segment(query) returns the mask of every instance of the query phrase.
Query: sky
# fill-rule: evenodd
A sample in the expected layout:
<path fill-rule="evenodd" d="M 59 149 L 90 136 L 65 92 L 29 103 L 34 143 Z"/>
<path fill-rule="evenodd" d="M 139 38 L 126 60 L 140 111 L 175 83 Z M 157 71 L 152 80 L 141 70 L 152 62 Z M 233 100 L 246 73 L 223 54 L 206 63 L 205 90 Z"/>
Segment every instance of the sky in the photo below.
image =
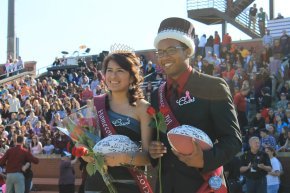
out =
<path fill-rule="evenodd" d="M 160 22 L 167 17 L 178 17 L 187 18 L 187 0 L 84 0 L 15 0 L 15 32 L 20 41 L 20 55 L 24 61 L 37 61 L 37 69 L 51 65 L 55 57 L 62 57 L 61 51 L 65 51 L 69 52 L 68 57 L 75 51 L 85 51 L 78 48 L 82 45 L 86 45 L 91 50 L 90 54 L 97 54 L 105 50 L 110 50 L 110 46 L 116 43 L 125 44 L 137 50 L 153 49 L 153 42 L 157 32 Z M 6 62 L 7 42 L 7 18 L 8 0 L 0 0 L 0 64 Z M 195 27 L 197 34 L 202 34 L 213 35 L 216 30 L 221 34 L 221 25 L 216 25 L 208 26 L 193 20 L 191 20 Z M 285 17 L 289 16 L 287 9 L 286 2 L 290 3 L 290 0 L 275 0 L 275 18 L 279 12 Z M 232 36 L 233 40 L 249 39 L 249 37 L 233 27 L 229 24 L 228 31 Z M 268 11 L 268 0 L 255 0 L 258 8 L 262 6 L 267 13 Z"/>

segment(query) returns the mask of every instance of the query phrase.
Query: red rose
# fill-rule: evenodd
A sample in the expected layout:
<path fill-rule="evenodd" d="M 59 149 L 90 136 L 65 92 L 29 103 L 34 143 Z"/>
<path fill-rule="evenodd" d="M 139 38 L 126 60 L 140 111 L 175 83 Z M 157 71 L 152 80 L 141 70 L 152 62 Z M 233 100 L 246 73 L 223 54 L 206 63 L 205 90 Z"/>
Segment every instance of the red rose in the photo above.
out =
<path fill-rule="evenodd" d="M 156 113 L 155 109 L 151 106 L 147 108 L 147 113 L 152 116 L 154 116 Z"/>
<path fill-rule="evenodd" d="M 169 109 L 168 107 L 160 107 L 160 112 L 164 115 L 168 114 L 170 110 Z"/>
<path fill-rule="evenodd" d="M 77 147 L 76 150 L 75 154 L 77 154 L 74 156 L 78 157 L 81 157 L 87 155 L 88 153 L 88 149 L 84 147 Z"/>

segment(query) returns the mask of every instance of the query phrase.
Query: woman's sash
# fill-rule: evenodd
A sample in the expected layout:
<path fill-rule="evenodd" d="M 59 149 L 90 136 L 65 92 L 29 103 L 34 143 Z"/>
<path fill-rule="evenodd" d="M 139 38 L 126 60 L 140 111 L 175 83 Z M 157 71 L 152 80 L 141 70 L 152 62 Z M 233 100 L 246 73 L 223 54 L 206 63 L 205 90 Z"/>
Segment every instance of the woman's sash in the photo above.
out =
<path fill-rule="evenodd" d="M 97 114 L 100 128 L 101 128 L 102 135 L 105 137 L 116 134 L 116 132 L 112 124 L 111 123 L 105 107 L 106 98 L 107 94 L 102 94 L 104 95 L 101 95 L 94 97 L 94 105 L 96 109 Z M 137 183 L 141 193 L 153 193 L 153 192 L 149 183 L 146 177 L 143 173 L 136 170 L 132 168 L 128 168 L 129 171 L 136 182 Z"/>

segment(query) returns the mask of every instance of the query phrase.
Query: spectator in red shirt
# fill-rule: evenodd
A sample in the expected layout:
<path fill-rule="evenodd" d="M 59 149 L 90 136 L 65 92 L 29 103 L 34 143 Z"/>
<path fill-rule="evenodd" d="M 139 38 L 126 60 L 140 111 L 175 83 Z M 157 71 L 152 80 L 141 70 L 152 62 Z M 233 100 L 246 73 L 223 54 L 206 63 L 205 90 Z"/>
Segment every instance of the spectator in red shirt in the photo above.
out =
<path fill-rule="evenodd" d="M 221 42 L 220 37 L 217 31 L 215 31 L 214 40 L 214 54 L 218 55 L 216 56 L 219 57 L 220 57 L 220 44 Z"/>
<path fill-rule="evenodd" d="M 86 86 L 84 91 L 82 91 L 81 96 L 82 102 L 85 103 L 88 99 L 92 99 L 93 97 L 93 91 L 91 90 L 89 85 Z"/>
<path fill-rule="evenodd" d="M 24 148 L 23 147 L 24 141 L 24 137 L 22 136 L 17 136 L 16 145 L 15 147 L 9 149 L 0 160 L 0 166 L 2 166 L 6 165 L 6 171 L 7 175 L 6 184 L 6 192 L 10 193 L 12 193 L 14 188 L 15 193 L 23 193 L 25 190 L 25 180 L 24 176 L 22 172 L 23 168 L 22 168 L 27 162 L 31 162 L 37 164 L 39 163 L 39 159 L 33 156 L 29 151 Z"/>
<path fill-rule="evenodd" d="M 228 34 L 230 33 L 226 33 L 223 37 L 222 44 L 225 48 L 226 46 L 228 51 L 229 51 L 231 47 L 232 39 L 230 35 Z"/>
<path fill-rule="evenodd" d="M 244 136 L 245 132 L 245 126 L 249 125 L 248 124 L 248 121 L 246 113 L 246 106 L 247 102 L 246 101 L 246 97 L 248 94 L 250 90 L 250 89 L 246 87 L 242 87 L 242 88 L 234 97 L 234 102 L 235 108 L 237 112 L 238 120 L 240 127 L 241 130 Z"/>

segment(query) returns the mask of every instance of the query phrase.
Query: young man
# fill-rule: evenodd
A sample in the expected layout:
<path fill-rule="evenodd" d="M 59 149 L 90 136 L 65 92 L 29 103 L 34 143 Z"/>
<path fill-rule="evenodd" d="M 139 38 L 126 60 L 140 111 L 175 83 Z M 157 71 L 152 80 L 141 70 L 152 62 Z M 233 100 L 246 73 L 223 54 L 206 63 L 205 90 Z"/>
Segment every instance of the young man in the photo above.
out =
<path fill-rule="evenodd" d="M 258 11 L 256 7 L 256 4 L 253 4 L 252 8 L 251 6 L 249 12 L 249 19 L 250 17 L 249 22 L 248 28 L 251 29 L 251 25 L 253 25 L 253 30 L 255 31 L 256 24 L 256 20 L 257 12 Z"/>
<path fill-rule="evenodd" d="M 236 115 L 229 88 L 225 81 L 221 79 L 200 73 L 190 67 L 190 59 L 194 52 L 195 48 L 193 40 L 194 34 L 194 27 L 189 21 L 179 18 L 168 18 L 161 22 L 154 44 L 158 51 L 158 62 L 164 70 L 168 78 L 165 84 L 161 85 L 159 89 L 152 96 L 152 105 L 157 109 L 169 103 L 170 114 L 166 115 L 167 129 L 169 130 L 176 126 L 184 124 L 194 126 L 204 131 L 211 139 L 215 144 L 211 150 L 203 151 L 197 142 L 193 142 L 194 152 L 189 155 L 183 155 L 171 149 L 166 136 L 161 134 L 161 141 L 152 141 L 149 147 L 149 152 L 154 166 L 159 157 L 162 159 L 162 169 L 161 182 L 163 192 L 174 193 L 190 193 L 200 191 L 200 187 L 206 187 L 211 184 L 210 190 L 214 188 L 219 189 L 224 181 L 222 175 L 216 177 L 213 184 L 205 175 L 212 172 L 232 159 L 236 153 L 240 151 L 242 146 L 241 140 L 241 136 Z M 216 188 L 212 186 L 219 184 Z"/>
<path fill-rule="evenodd" d="M 6 171 L 7 175 L 6 184 L 6 192 L 9 193 L 15 192 L 16 193 L 23 193 L 25 190 L 25 179 L 23 173 L 23 169 L 24 171 L 28 168 L 23 168 L 23 167 L 27 162 L 31 162 L 37 164 L 38 164 L 39 160 L 39 159 L 35 157 L 27 150 L 23 148 L 24 141 L 24 137 L 22 136 L 18 136 L 16 140 L 16 147 L 15 147 L 8 149 L 4 155 L 0 160 L 0 166 L 2 166 L 6 165 Z M 30 165 L 26 166 L 27 167 Z"/>
<path fill-rule="evenodd" d="M 266 20 L 268 20 L 267 14 L 264 12 L 262 7 L 258 10 L 260 11 L 257 15 L 259 27 L 259 29 L 261 37 L 263 37 L 265 34 L 265 24 Z"/>

